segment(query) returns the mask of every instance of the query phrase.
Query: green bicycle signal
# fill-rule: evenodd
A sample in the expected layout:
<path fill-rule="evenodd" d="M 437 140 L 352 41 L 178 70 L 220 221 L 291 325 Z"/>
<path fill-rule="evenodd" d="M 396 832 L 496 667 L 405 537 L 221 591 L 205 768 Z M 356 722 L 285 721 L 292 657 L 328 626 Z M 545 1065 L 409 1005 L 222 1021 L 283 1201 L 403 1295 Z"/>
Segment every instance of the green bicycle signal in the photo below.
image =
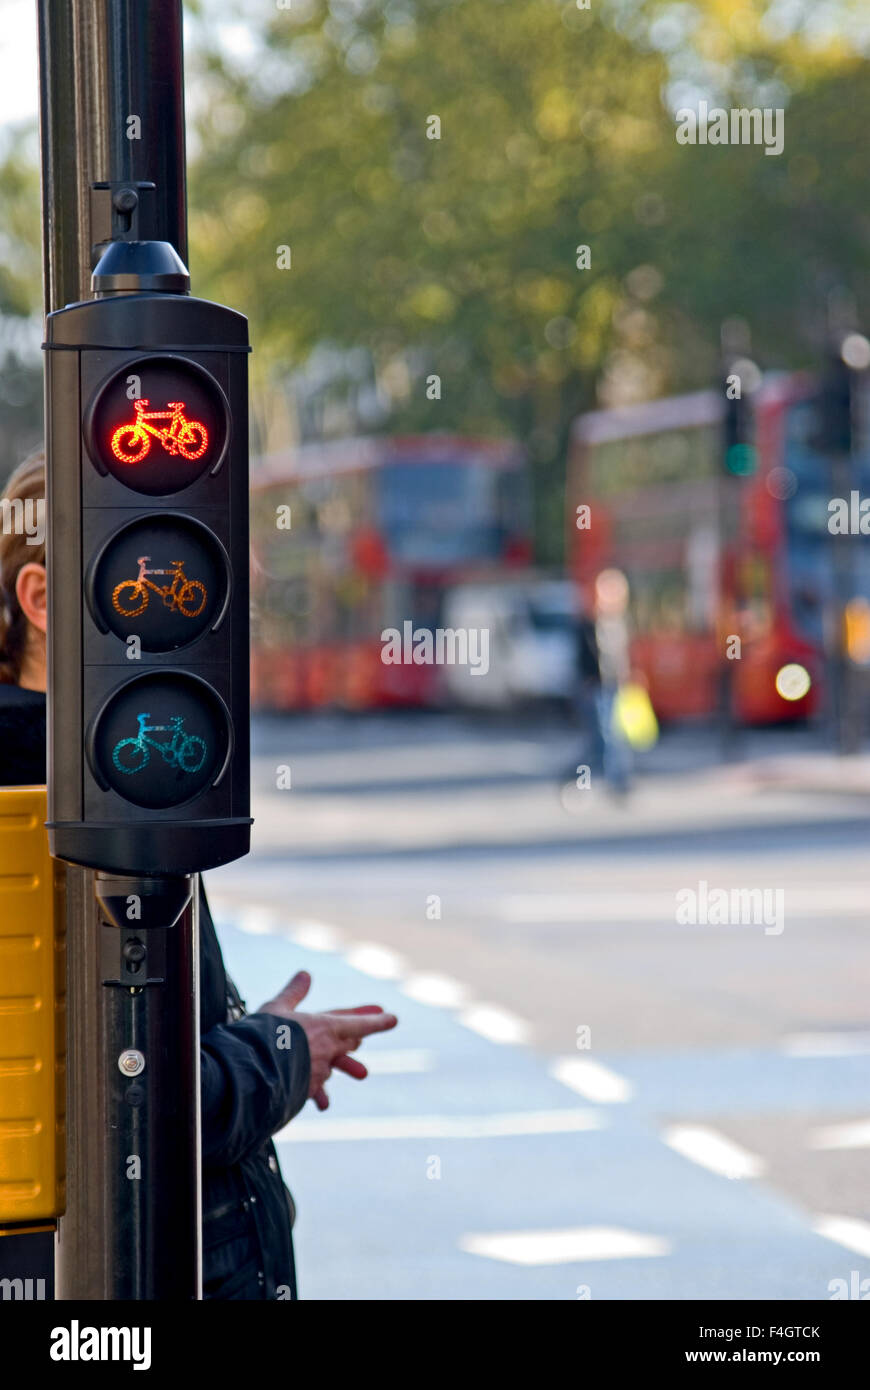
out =
<path fill-rule="evenodd" d="M 132 774 L 142 771 L 150 761 L 152 748 L 171 766 L 180 768 L 183 772 L 192 774 L 200 770 L 206 760 L 207 746 L 204 740 L 198 736 L 184 732 L 182 716 L 171 716 L 168 725 L 148 725 L 149 712 L 137 714 L 138 736 L 122 739 L 116 745 L 112 753 L 113 762 L 118 771 L 124 774 Z M 170 732 L 170 739 L 161 742 L 149 736 L 157 732 Z"/>

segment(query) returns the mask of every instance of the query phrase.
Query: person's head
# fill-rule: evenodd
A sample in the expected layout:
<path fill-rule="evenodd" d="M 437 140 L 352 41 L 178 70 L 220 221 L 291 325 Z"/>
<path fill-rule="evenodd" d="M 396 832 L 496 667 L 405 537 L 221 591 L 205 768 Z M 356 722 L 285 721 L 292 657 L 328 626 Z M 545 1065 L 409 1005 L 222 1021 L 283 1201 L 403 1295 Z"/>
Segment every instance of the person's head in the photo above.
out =
<path fill-rule="evenodd" d="M 14 471 L 0 499 L 0 683 L 15 684 L 34 690 L 46 690 L 46 632 L 47 616 L 44 526 L 45 464 L 42 452 L 31 456 Z"/>
<path fill-rule="evenodd" d="M 629 587 L 627 578 L 622 571 L 611 567 L 600 572 L 595 581 L 595 604 L 598 617 L 617 617 L 623 615 L 626 611 L 629 599 Z"/>

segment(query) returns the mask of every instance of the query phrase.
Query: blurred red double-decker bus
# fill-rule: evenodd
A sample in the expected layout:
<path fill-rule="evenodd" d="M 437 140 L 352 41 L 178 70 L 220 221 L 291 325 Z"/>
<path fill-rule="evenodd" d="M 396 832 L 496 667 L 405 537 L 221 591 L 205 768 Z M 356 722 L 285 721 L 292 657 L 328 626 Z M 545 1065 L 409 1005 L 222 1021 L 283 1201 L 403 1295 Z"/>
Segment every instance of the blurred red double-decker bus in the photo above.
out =
<path fill-rule="evenodd" d="M 756 468 L 748 477 L 726 476 L 722 462 L 723 395 L 710 391 L 581 415 L 572 431 L 568 494 L 568 545 L 572 572 L 589 606 L 596 574 L 613 566 L 629 578 L 633 664 L 644 676 L 659 717 L 674 720 L 713 714 L 721 698 L 723 672 L 727 672 L 731 710 L 744 723 L 768 723 L 804 717 L 819 708 L 824 686 L 826 641 L 841 598 L 828 525 L 832 483 L 830 462 L 812 444 L 817 424 L 814 379 L 801 373 L 764 379 L 755 399 Z M 852 548 L 849 595 L 870 596 L 870 558 L 862 547 Z M 777 675 L 793 663 L 805 669 L 812 683 L 800 698 L 788 698 L 789 688 Z M 853 485 L 870 495 L 870 458 L 865 443 L 850 462 Z M 729 636 L 740 636 L 740 658 L 724 664 Z"/>
<path fill-rule="evenodd" d="M 406 437 L 369 437 L 305 445 L 255 461 L 252 476 L 252 694 L 255 707 L 279 711 L 330 706 L 352 709 L 431 703 L 439 694 L 439 671 L 434 666 L 383 663 L 381 632 L 411 622 L 415 631 L 438 627 L 445 590 L 467 579 L 492 578 L 528 564 L 530 557 L 530 501 L 525 455 L 514 442 L 436 435 Z"/>

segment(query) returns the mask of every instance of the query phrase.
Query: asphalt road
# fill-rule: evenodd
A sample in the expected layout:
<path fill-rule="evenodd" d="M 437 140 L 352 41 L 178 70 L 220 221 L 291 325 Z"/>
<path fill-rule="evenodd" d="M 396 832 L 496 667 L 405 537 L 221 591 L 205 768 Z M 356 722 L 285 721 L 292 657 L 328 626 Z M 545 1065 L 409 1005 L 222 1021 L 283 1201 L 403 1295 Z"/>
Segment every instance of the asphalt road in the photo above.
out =
<path fill-rule="evenodd" d="M 331 1110 L 321 1117 L 310 1105 L 278 1140 L 300 1213 L 297 1234 L 303 1296 L 330 1298 L 825 1298 L 870 1276 L 870 1056 L 868 843 L 870 783 L 822 753 L 813 735 L 779 731 L 746 739 L 738 762 L 721 765 L 717 741 L 707 732 L 666 736 L 645 762 L 626 802 L 560 783 L 578 757 L 572 732 L 556 724 L 481 725 L 434 717 L 266 720 L 254 727 L 254 854 L 207 877 L 229 967 L 253 1008 L 301 966 L 313 973 L 313 1007 L 377 1000 L 400 1014 L 401 1028 L 365 1048 L 375 1065 L 366 1083 L 333 1077 Z"/>

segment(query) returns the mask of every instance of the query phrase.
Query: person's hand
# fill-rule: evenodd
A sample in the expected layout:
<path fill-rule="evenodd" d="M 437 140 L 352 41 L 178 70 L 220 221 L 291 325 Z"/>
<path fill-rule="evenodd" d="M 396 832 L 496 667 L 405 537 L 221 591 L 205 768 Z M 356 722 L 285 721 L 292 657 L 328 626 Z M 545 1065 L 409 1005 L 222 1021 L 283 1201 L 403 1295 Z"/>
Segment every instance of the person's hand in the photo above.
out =
<path fill-rule="evenodd" d="M 309 1095 L 321 1111 L 329 1107 L 329 1099 L 324 1088 L 333 1068 L 361 1081 L 368 1075 L 367 1067 L 348 1054 L 360 1047 L 363 1037 L 395 1028 L 398 1020 L 395 1015 L 385 1013 L 378 1004 L 363 1005 L 352 1008 L 338 1008 L 315 1014 L 297 1012 L 298 1006 L 307 994 L 311 985 L 311 976 L 305 971 L 299 971 L 276 997 L 261 1006 L 259 1012 L 268 1012 L 297 1022 L 306 1031 L 311 1065 Z"/>

